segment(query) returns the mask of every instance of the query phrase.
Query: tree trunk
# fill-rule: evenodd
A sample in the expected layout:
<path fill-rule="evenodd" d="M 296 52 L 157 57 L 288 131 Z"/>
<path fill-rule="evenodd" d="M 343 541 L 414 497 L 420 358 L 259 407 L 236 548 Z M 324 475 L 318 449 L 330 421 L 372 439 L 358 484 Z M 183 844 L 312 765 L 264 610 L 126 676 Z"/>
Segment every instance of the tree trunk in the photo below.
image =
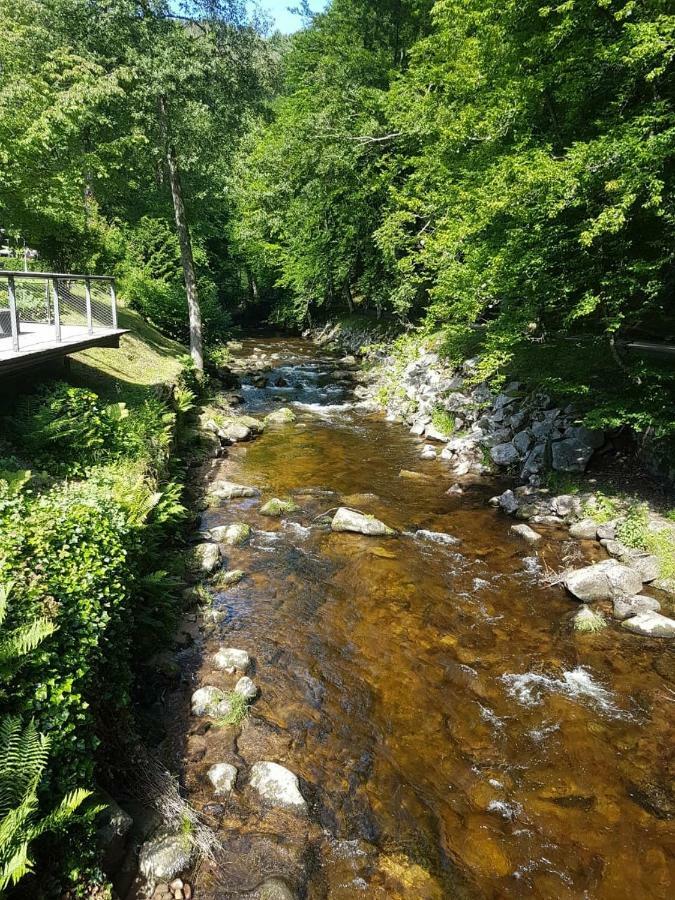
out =
<path fill-rule="evenodd" d="M 169 120 L 165 97 L 161 96 L 158 102 L 160 122 L 165 142 L 165 149 L 178 239 L 179 243 L 188 305 L 190 337 L 190 352 L 196 371 L 201 373 L 204 369 L 201 313 L 198 298 L 197 282 L 189 228 L 185 211 L 178 159 L 171 137 Z"/>

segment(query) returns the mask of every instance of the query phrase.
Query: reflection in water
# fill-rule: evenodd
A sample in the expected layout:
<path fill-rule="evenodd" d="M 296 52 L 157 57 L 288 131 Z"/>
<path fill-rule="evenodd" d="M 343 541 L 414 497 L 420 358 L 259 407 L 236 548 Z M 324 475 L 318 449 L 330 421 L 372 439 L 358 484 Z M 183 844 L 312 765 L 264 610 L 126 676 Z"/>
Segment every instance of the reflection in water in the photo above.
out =
<path fill-rule="evenodd" d="M 228 550 L 228 566 L 246 570 L 247 579 L 217 596 L 216 607 L 228 612 L 206 648 L 205 658 L 220 644 L 245 647 L 255 658 L 261 695 L 231 752 L 240 766 L 271 757 L 297 772 L 312 807 L 311 823 L 283 822 L 288 835 L 300 831 L 309 898 L 439 898 L 448 897 L 639 898 L 669 896 L 673 874 L 672 718 L 665 645 L 637 639 L 613 627 L 594 635 L 574 634 L 569 620 L 574 606 L 559 590 L 538 584 L 542 565 L 557 567 L 561 550 L 557 539 L 543 540 L 536 557 L 509 533 L 509 522 L 484 503 L 494 487 L 468 487 L 462 495 L 446 495 L 451 479 L 441 462 L 419 460 L 420 443 L 400 427 L 356 405 L 334 359 L 316 359 L 306 343 L 283 340 L 255 344 L 278 357 L 279 367 L 267 376 L 273 387 L 245 386 L 248 413 L 263 413 L 282 402 L 297 411 L 298 424 L 270 429 L 254 443 L 236 446 L 213 474 L 259 487 L 262 499 L 293 497 L 300 509 L 278 521 L 258 515 L 259 501 L 237 501 L 205 513 L 205 527 L 242 519 L 256 532 L 249 546 Z M 374 515 L 401 532 L 389 539 L 330 533 L 320 515 L 342 503 Z M 221 823 L 229 846 L 243 854 L 244 839 L 261 841 L 257 862 L 272 852 L 266 822 L 234 803 Z M 233 890 L 246 879 L 234 864 L 229 873 Z M 424 480 L 398 477 L 401 469 L 426 473 Z M 274 844 L 275 865 L 291 851 Z"/>

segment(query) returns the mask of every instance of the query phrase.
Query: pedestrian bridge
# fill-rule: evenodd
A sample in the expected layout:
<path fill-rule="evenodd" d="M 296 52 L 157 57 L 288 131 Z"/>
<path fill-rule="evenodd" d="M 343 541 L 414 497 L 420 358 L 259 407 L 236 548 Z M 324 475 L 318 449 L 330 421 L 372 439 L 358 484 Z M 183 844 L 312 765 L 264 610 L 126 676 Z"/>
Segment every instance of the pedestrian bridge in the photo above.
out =
<path fill-rule="evenodd" d="M 118 328 L 114 278 L 107 276 L 81 275 L 40 272 L 13 272 L 0 270 L 0 376 L 42 364 L 94 346 L 118 347 L 120 337 L 126 330 Z"/>

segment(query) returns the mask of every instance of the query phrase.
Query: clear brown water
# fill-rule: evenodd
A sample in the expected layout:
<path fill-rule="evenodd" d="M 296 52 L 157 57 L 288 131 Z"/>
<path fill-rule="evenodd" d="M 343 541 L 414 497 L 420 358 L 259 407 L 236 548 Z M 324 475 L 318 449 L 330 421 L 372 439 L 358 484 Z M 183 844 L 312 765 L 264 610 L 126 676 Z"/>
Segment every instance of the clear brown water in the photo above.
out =
<path fill-rule="evenodd" d="M 212 800 L 202 773 L 216 759 L 239 765 L 241 788 L 216 821 L 230 854 L 218 875 L 203 876 L 203 892 L 225 898 L 255 887 L 261 875 L 284 874 L 309 898 L 664 898 L 673 895 L 675 832 L 673 825 L 673 657 L 667 643 L 636 638 L 613 626 L 596 635 L 574 634 L 570 619 L 576 608 L 560 589 L 543 586 L 540 569 L 561 567 L 563 555 L 579 549 L 552 532 L 535 552 L 509 533 L 510 521 L 485 504 L 495 485 L 467 487 L 462 497 L 444 493 L 453 480 L 443 463 L 419 460 L 420 442 L 399 425 L 354 406 L 329 374 L 337 365 L 300 341 L 245 342 L 291 361 L 281 373 L 293 386 L 269 391 L 247 388 L 248 410 L 254 414 L 277 407 L 274 394 L 316 405 L 295 405 L 298 424 L 269 430 L 253 443 L 237 445 L 212 474 L 259 487 L 262 499 L 293 496 L 300 510 L 281 521 L 259 516 L 260 500 L 234 502 L 205 514 L 205 526 L 245 520 L 256 530 L 251 544 L 228 552 L 228 567 L 245 569 L 249 577 L 215 599 L 222 618 L 205 645 L 200 682 L 221 684 L 207 661 L 218 645 L 244 647 L 255 659 L 255 680 L 262 691 L 242 731 L 194 729 L 188 783 L 198 805 Z M 308 819 L 260 812 L 246 787 L 246 768 L 258 759 L 272 759 L 297 772 L 311 808 Z M 331 533 L 314 520 L 342 503 L 376 515 L 402 533 L 386 539 Z M 412 536 L 418 528 L 450 533 L 462 542 L 452 547 Z M 400 469 L 421 472 L 427 480 L 399 478 Z"/>

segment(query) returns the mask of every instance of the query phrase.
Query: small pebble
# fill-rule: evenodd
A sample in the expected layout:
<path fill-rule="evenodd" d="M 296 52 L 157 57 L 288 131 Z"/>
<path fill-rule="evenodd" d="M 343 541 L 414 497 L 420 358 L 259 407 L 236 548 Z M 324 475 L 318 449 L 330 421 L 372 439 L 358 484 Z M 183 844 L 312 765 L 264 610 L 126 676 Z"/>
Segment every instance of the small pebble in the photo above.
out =
<path fill-rule="evenodd" d="M 173 891 L 182 890 L 183 886 L 183 882 L 180 878 L 176 878 L 170 883 L 169 888 Z"/>

